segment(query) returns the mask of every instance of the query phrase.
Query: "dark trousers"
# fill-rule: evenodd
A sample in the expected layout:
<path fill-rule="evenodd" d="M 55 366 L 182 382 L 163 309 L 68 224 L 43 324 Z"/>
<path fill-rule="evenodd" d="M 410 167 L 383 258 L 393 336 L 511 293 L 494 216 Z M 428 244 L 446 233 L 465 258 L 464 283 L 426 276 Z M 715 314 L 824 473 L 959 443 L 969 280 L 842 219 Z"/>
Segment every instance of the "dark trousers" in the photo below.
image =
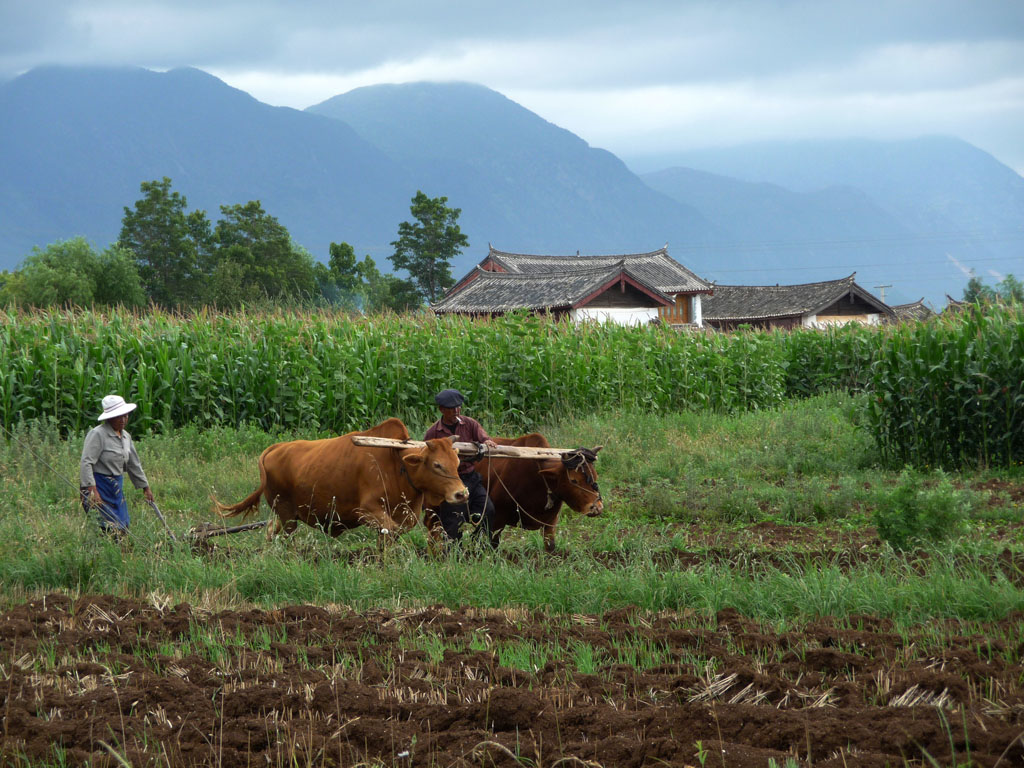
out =
<path fill-rule="evenodd" d="M 469 500 L 463 504 L 442 503 L 437 510 L 437 515 L 448 538 L 456 541 L 462 538 L 461 526 L 467 522 L 477 526 L 476 531 L 483 531 L 489 541 L 495 513 L 494 504 L 489 497 L 481 476 L 477 471 L 459 475 L 469 493 Z"/>

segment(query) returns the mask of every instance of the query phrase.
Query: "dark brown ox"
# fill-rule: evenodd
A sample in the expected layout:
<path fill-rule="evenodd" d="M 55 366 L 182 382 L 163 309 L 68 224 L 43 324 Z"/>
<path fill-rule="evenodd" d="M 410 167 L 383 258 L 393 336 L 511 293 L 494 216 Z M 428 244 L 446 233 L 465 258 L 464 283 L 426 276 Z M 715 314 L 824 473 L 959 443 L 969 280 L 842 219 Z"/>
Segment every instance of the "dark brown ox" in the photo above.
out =
<path fill-rule="evenodd" d="M 549 553 L 555 551 L 555 531 L 562 504 L 566 504 L 575 511 L 588 516 L 596 516 L 602 513 L 603 505 L 594 464 L 601 445 L 591 450 L 582 448 L 567 454 L 561 459 L 534 460 L 495 458 L 483 460 L 476 465 L 495 507 L 495 517 L 492 529 L 492 546 L 497 547 L 501 532 L 507 526 L 519 526 L 528 530 L 542 529 L 545 548 Z M 546 438 L 537 432 L 513 439 L 493 438 L 497 444 L 525 447 L 550 447 Z"/>
<path fill-rule="evenodd" d="M 292 534 L 299 520 L 336 536 L 344 530 L 367 524 L 380 530 L 382 542 L 416 526 L 424 503 L 436 505 L 442 502 L 461 503 L 467 499 L 467 490 L 457 474 L 459 459 L 450 439 L 429 440 L 424 447 L 403 449 L 362 447 L 352 444 L 352 436 L 360 435 L 409 440 L 408 430 L 400 420 L 392 418 L 368 430 L 329 439 L 277 443 L 265 449 L 259 458 L 260 486 L 239 504 L 227 506 L 215 501 L 223 517 L 247 515 L 257 510 L 262 496 L 276 515 L 275 524 L 266 526 L 268 541 L 281 530 Z"/>

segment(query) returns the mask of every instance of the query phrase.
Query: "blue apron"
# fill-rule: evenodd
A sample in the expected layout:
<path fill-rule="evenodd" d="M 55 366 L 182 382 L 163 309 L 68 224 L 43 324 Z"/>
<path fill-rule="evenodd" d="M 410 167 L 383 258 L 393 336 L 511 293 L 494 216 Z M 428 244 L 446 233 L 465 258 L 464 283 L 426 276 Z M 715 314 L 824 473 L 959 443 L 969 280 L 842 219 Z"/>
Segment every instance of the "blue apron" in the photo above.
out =
<path fill-rule="evenodd" d="M 128 530 L 130 519 L 126 500 L 123 493 L 123 476 L 112 476 L 95 473 L 94 478 L 96 486 L 103 503 L 97 507 L 93 506 L 98 513 L 100 526 L 105 532 L 114 529 Z M 86 497 L 82 502 L 88 511 L 90 506 Z"/>

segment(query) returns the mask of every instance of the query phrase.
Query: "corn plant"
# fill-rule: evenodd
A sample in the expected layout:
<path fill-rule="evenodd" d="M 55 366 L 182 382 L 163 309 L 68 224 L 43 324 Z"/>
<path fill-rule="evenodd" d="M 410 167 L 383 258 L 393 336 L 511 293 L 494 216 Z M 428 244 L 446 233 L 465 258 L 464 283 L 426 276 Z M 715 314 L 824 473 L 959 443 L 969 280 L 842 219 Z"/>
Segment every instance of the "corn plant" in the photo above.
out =
<path fill-rule="evenodd" d="M 318 312 L 200 313 L 186 318 L 166 313 L 59 311 L 32 314 L 10 311 L 0 314 L 0 420 L 6 426 L 21 420 L 54 419 L 63 433 L 79 433 L 93 423 L 100 397 L 114 391 L 139 404 L 132 427 L 139 432 L 161 432 L 190 423 L 198 426 L 255 424 L 263 428 L 337 433 L 368 426 L 392 415 L 417 424 L 433 416 L 432 394 L 445 387 L 456 386 L 467 395 L 474 413 L 498 424 L 524 428 L 556 415 L 624 408 L 649 411 L 712 410 L 725 412 L 774 407 L 785 397 L 785 351 L 779 339 L 766 334 L 688 335 L 657 327 L 630 328 L 594 324 L 578 326 L 526 314 L 483 320 L 384 315 L 365 318 Z"/>
<path fill-rule="evenodd" d="M 901 326 L 883 338 L 879 353 L 872 367 L 868 419 L 881 453 L 893 464 L 909 464 L 923 468 L 994 467 L 1019 466 L 1024 460 L 1024 307 L 997 305 L 973 308 L 954 318 L 940 317 L 925 323 Z"/>

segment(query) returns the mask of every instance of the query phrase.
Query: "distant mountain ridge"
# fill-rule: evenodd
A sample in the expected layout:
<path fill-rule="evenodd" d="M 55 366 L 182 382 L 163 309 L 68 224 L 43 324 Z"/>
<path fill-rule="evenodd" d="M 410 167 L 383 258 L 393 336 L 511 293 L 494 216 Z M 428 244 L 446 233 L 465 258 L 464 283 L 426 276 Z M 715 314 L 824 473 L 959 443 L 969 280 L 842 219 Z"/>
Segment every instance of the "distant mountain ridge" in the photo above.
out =
<path fill-rule="evenodd" d="M 1024 276 L 1020 230 L 1024 215 L 1024 180 L 983 152 L 960 141 L 925 139 L 908 143 L 793 144 L 787 154 L 767 147 L 689 155 L 693 164 L 637 176 L 623 162 L 483 86 L 461 83 L 419 83 L 362 87 L 301 111 L 267 105 L 197 69 L 158 73 L 136 68 L 70 68 L 46 67 L 0 85 L 0 268 L 13 268 L 33 247 L 82 234 L 101 247 L 117 237 L 123 209 L 138 200 L 140 182 L 169 176 L 190 205 L 218 218 L 219 206 L 257 199 L 316 257 L 326 260 L 328 243 L 346 240 L 360 253 L 371 253 L 385 269 L 399 222 L 409 219 L 409 201 L 419 188 L 462 209 L 461 224 L 471 243 L 452 271 L 460 275 L 486 254 L 488 242 L 503 251 L 606 254 L 644 252 L 668 244 L 670 254 L 702 277 L 724 283 L 812 282 L 857 272 L 860 285 L 891 284 L 889 303 L 961 294 L 966 277 L 954 260 L 983 274 L 988 264 Z M 940 236 L 945 231 L 979 232 L 982 236 L 957 242 Z"/>
<path fill-rule="evenodd" d="M 203 208 L 216 220 L 221 206 L 257 199 L 287 226 L 295 239 L 314 252 L 325 253 L 331 238 L 369 239 L 377 231 L 393 227 L 409 209 L 400 201 L 413 184 L 403 169 L 341 122 L 287 108 L 271 107 L 195 68 L 158 73 L 138 68 L 75 68 L 50 67 L 33 70 L 0 86 L 0 267 L 10 268 L 33 247 L 80 234 L 103 246 L 118 236 L 123 209 L 140 198 L 139 183 L 168 175 L 193 208 Z"/>
<path fill-rule="evenodd" d="M 306 111 L 337 118 L 431 186 L 427 194 L 448 196 L 450 204 L 463 208 L 462 224 L 476 250 L 490 242 L 512 251 L 566 252 L 579 249 L 618 252 L 645 250 L 668 242 L 708 243 L 721 236 L 697 211 L 649 188 L 610 152 L 592 148 L 577 136 L 546 121 L 498 93 L 479 85 L 463 83 L 417 83 L 359 88 L 310 107 Z"/>

